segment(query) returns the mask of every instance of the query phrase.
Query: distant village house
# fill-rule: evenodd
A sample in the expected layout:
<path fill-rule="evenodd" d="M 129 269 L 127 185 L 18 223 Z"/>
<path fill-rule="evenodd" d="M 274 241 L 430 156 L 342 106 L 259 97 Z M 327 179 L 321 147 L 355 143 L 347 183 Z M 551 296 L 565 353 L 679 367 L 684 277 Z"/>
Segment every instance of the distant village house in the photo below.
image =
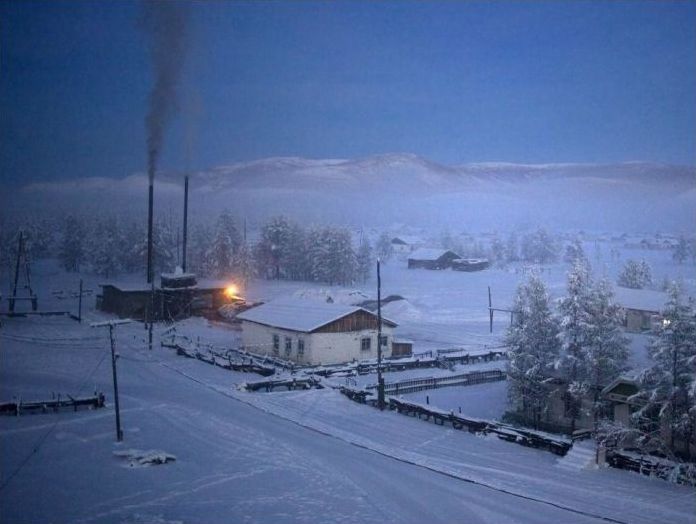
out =
<path fill-rule="evenodd" d="M 411 269 L 421 268 L 435 270 L 439 270 L 451 268 L 454 261 L 461 258 L 458 254 L 450 250 L 427 248 L 422 248 L 413 252 L 408 258 L 408 268 Z"/>

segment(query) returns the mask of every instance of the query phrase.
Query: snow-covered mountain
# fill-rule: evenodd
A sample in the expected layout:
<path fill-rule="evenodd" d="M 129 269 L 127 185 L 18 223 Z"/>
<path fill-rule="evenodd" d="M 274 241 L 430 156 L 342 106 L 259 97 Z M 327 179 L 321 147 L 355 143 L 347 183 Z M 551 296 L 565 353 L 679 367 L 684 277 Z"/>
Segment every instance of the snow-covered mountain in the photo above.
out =
<path fill-rule="evenodd" d="M 438 163 L 413 154 L 401 153 L 379 155 L 355 159 L 323 159 L 319 160 L 288 157 L 271 158 L 222 166 L 196 173 L 201 188 L 216 190 L 231 188 L 238 189 L 294 189 L 331 191 L 387 189 L 418 193 L 436 193 L 477 189 L 504 189 L 501 184 L 531 184 L 556 180 L 583 180 L 591 184 L 603 183 L 610 187 L 643 185 L 680 192 L 693 188 L 696 183 L 696 170 L 691 167 L 642 162 L 632 162 L 616 164 L 582 164 L 578 163 L 550 164 L 479 163 L 450 166 Z"/>
<path fill-rule="evenodd" d="M 352 159 L 309 159 L 293 157 L 270 158 L 215 167 L 194 173 L 191 178 L 192 211 L 199 214 L 216 213 L 226 207 L 253 220 L 283 212 L 314 222 L 333 221 L 351 223 L 394 222 L 473 227 L 508 227 L 523 224 L 543 223 L 554 226 L 641 229 L 648 227 L 689 227 L 696 213 L 696 168 L 645 162 L 632 162 L 612 164 L 546 164 L 476 163 L 448 166 L 413 154 L 399 153 Z M 78 203 L 102 210 L 118 204 L 120 209 L 130 205 L 135 213 L 144 210 L 147 180 L 144 174 L 135 174 L 121 179 L 87 178 L 27 185 L 11 204 L 72 208 Z M 157 208 L 177 213 L 182 190 L 182 173 L 163 172 L 156 177 Z"/>

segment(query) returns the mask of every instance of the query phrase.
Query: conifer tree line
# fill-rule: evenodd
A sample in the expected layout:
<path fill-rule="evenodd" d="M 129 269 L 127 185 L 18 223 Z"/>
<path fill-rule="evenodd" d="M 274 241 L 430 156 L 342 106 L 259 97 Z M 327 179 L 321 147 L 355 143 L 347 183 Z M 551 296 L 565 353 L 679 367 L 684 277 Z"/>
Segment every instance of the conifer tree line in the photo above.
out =
<path fill-rule="evenodd" d="M 214 221 L 197 223 L 190 227 L 187 254 L 187 270 L 204 277 L 219 278 L 235 278 L 245 281 L 253 277 L 344 284 L 366 280 L 373 268 L 374 259 L 373 250 L 367 239 L 361 239 L 355 246 L 349 229 L 338 227 L 305 227 L 285 217 L 273 217 L 261 226 L 258 238 L 253 242 L 245 241 L 243 228 L 230 212 L 224 211 Z M 57 257 L 66 271 L 89 271 L 107 277 L 145 270 L 148 237 L 142 222 L 110 216 L 87 220 L 83 217 L 68 215 L 57 221 L 33 221 L 11 226 L 4 224 L 0 231 L 0 257 L 3 269 L 9 269 L 16 255 L 20 227 L 24 234 L 31 258 Z M 154 224 L 154 266 L 156 272 L 170 272 L 182 262 L 182 241 L 179 224 L 165 220 L 156 220 Z"/>
<path fill-rule="evenodd" d="M 649 347 L 652 364 L 637 377 L 639 391 L 632 400 L 638 407 L 632 415 L 630 427 L 619 427 L 609 420 L 608 404 L 600 397 L 601 390 L 626 371 L 629 354 L 629 339 L 623 334 L 621 308 L 615 303 L 611 283 L 605 279 L 593 280 L 587 261 L 578 260 L 568 274 L 566 292 L 555 309 L 544 283 L 536 274 L 518 287 L 513 306 L 513 321 L 507 333 L 506 342 L 509 346 L 508 393 L 512 412 L 522 417 L 527 424 L 540 428 L 551 407 L 551 392 L 560 390 L 566 406 L 566 415 L 572 419 L 571 432 L 581 415 L 591 416 L 600 439 L 625 446 L 639 447 L 649 452 L 658 451 L 664 455 L 694 460 L 696 447 L 696 311 L 692 302 L 687 303 L 677 285 L 671 284 L 668 301 L 662 313 L 664 319 Z"/>

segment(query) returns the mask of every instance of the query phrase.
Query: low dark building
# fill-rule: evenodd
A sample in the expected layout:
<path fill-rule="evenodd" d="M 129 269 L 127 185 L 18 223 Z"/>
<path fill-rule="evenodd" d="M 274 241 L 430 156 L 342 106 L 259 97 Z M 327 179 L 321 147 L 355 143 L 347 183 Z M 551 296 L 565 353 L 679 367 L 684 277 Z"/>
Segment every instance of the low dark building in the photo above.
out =
<path fill-rule="evenodd" d="M 223 284 L 217 282 L 203 283 L 197 282 L 195 275 L 189 274 L 176 275 L 163 273 L 161 281 L 162 285 L 154 288 L 146 284 L 102 284 L 102 293 L 97 296 L 97 308 L 102 311 L 115 314 L 122 318 L 130 318 L 140 320 L 152 319 L 156 321 L 181 319 L 193 315 L 205 316 L 211 318 L 217 316 L 217 310 L 233 298 Z"/>
<path fill-rule="evenodd" d="M 457 259 L 452 261 L 452 269 L 459 271 L 464 271 L 468 272 L 479 271 L 487 269 L 490 265 L 490 260 L 483 258 L 471 258 L 467 259 Z"/>
<path fill-rule="evenodd" d="M 454 260 L 460 259 L 460 256 L 453 251 L 441 249 L 421 248 L 410 254 L 408 258 L 408 269 L 421 268 L 435 270 L 447 269 L 451 267 Z"/>

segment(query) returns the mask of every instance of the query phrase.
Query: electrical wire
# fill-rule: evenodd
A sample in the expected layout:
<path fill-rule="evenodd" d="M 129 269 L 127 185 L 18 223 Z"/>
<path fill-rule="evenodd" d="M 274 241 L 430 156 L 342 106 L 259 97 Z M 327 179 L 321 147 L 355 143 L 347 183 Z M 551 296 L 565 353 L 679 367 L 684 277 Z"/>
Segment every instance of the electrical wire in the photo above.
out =
<path fill-rule="evenodd" d="M 33 456 L 39 452 L 46 440 L 55 429 L 61 420 L 57 419 L 55 422 L 39 440 L 28 455 L 21 461 L 19 465 L 0 486 L 0 492 L 4 490 L 10 483 L 22 470 Z M 97 364 L 83 381 L 78 390 L 76 397 L 80 394 L 87 383 L 102 364 L 109 352 L 105 352 Z"/>

